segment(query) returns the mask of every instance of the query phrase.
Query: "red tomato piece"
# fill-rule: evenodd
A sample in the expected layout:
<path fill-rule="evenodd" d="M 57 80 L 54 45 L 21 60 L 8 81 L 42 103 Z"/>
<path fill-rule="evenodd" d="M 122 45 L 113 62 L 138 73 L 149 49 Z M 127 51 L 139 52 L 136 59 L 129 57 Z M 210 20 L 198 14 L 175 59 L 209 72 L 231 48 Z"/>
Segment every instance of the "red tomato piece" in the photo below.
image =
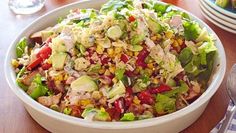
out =
<path fill-rule="evenodd" d="M 152 95 L 147 91 L 143 91 L 139 93 L 138 96 L 138 97 L 142 104 L 147 104 L 151 105 L 154 104 L 154 99 Z"/>
<path fill-rule="evenodd" d="M 32 70 L 37 66 L 40 64 L 42 64 L 40 63 L 44 60 L 43 59 L 39 57 L 39 58 L 36 59 L 27 66 L 27 70 L 31 71 Z"/>
<path fill-rule="evenodd" d="M 125 54 L 122 54 L 121 57 L 121 61 L 124 61 L 122 62 L 127 63 L 129 61 L 129 57 Z"/>
<path fill-rule="evenodd" d="M 170 86 L 163 84 L 161 84 L 161 85 L 155 88 L 152 88 L 148 91 L 152 94 L 155 94 L 164 92 L 172 90 Z"/>
<path fill-rule="evenodd" d="M 43 70 L 47 70 L 52 67 L 52 64 L 47 63 L 43 63 L 41 66 Z"/>
<path fill-rule="evenodd" d="M 135 17 L 131 15 L 130 17 L 129 15 L 129 22 L 132 22 L 136 20 L 136 18 Z"/>

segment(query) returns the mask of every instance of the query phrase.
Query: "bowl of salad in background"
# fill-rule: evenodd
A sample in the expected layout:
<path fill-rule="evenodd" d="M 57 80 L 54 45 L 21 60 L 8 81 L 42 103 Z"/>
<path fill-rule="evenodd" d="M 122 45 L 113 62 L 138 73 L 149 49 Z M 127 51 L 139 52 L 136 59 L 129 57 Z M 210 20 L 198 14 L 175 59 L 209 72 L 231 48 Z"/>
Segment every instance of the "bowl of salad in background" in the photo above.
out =
<path fill-rule="evenodd" d="M 28 26 L 13 42 L 9 48 L 5 62 L 5 74 L 9 85 L 13 91 L 23 102 L 25 107 L 29 113 L 38 123 L 51 132 L 159 132 L 178 132 L 189 126 L 202 114 L 210 99 L 217 90 L 223 79 L 226 67 L 226 59 L 224 49 L 218 37 L 206 24 L 190 13 L 181 9 L 161 2 L 120 0 L 110 1 L 103 0 L 99 1 L 90 0 L 75 3 L 61 7 L 41 17 Z"/>

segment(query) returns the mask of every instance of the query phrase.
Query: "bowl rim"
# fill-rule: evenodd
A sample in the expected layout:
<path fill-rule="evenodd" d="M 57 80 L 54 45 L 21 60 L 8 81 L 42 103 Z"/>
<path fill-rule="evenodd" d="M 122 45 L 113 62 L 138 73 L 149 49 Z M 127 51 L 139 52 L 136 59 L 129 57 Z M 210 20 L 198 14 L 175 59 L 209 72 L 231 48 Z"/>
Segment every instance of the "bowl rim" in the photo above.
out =
<path fill-rule="evenodd" d="M 19 39 L 19 37 L 38 21 L 55 13 L 66 8 L 74 6 L 78 6 L 82 3 L 90 2 L 94 2 L 97 0 L 86 0 L 84 1 L 80 1 L 63 6 L 55 9 L 41 16 L 35 20 L 26 27 L 20 33 L 12 42 L 7 51 L 4 63 L 4 67 L 5 77 L 7 82 L 11 89 L 24 103 L 28 105 L 35 110 L 47 116 L 57 120 L 69 123 L 75 125 L 79 125 L 84 127 L 102 129 L 128 129 L 137 128 L 148 127 L 167 122 L 181 117 L 192 112 L 208 101 L 213 95 L 217 90 L 222 82 L 225 74 L 226 68 L 226 58 L 224 48 L 219 38 L 216 34 L 208 25 L 191 13 L 181 8 L 171 5 L 176 9 L 188 13 L 191 18 L 196 21 L 202 26 L 206 27 L 209 32 L 215 36 L 218 45 L 218 53 L 221 53 L 219 59 L 220 69 L 214 74 L 215 78 L 208 87 L 206 91 L 196 100 L 188 106 L 182 109 L 170 114 L 159 117 L 152 118 L 143 120 L 128 122 L 106 122 L 92 121 L 88 121 L 83 119 L 70 116 L 52 110 L 42 105 L 31 98 L 21 89 L 17 85 L 15 81 L 15 75 L 13 74 L 13 70 L 10 64 L 11 58 L 11 52 L 15 46 Z M 159 3 L 166 4 L 166 3 L 158 1 Z M 107 0 L 102 0 L 105 1 Z"/>

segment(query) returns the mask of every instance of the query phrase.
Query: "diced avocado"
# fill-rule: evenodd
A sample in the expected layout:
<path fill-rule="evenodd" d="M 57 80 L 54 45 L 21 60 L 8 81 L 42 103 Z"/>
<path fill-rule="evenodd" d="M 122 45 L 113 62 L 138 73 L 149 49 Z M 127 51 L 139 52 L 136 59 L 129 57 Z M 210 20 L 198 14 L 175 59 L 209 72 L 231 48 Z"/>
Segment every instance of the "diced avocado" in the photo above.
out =
<path fill-rule="evenodd" d="M 123 83 L 121 82 L 123 81 L 120 81 L 113 86 L 113 87 L 108 93 L 109 98 L 113 98 L 114 96 L 124 94 L 126 90 L 126 89 Z"/>
<path fill-rule="evenodd" d="M 64 66 L 64 65 L 67 55 L 66 53 L 61 52 L 59 53 L 53 53 L 50 58 L 52 63 L 52 67 L 57 70 L 62 70 Z"/>
<path fill-rule="evenodd" d="M 154 33 L 160 33 L 162 31 L 162 27 L 157 21 L 150 17 L 147 17 L 147 23 L 150 30 Z"/>
<path fill-rule="evenodd" d="M 82 113 L 81 117 L 82 116 L 84 118 L 85 118 L 90 114 L 92 113 L 95 114 L 99 111 L 98 110 L 94 108 L 86 108 Z"/>
<path fill-rule="evenodd" d="M 86 75 L 82 76 L 77 79 L 71 83 L 70 87 L 71 87 L 73 91 L 78 91 L 76 92 L 82 91 L 91 92 L 97 90 L 98 90 L 98 88 L 94 80 L 92 80 L 92 78 Z"/>
<path fill-rule="evenodd" d="M 104 110 L 105 111 L 99 110 L 94 117 L 94 120 L 103 121 L 109 121 L 111 119 L 108 113 Z"/>
<path fill-rule="evenodd" d="M 118 25 L 117 25 L 110 27 L 107 31 L 107 36 L 112 39 L 115 40 L 120 38 L 121 37 L 123 33 L 121 29 Z"/>
<path fill-rule="evenodd" d="M 216 0 L 215 3 L 217 5 L 223 8 L 227 7 L 228 3 L 229 5 L 229 0 Z"/>
<path fill-rule="evenodd" d="M 129 50 L 134 51 L 132 52 L 137 52 L 142 50 L 144 48 L 142 46 L 138 45 L 129 45 Z"/>
<path fill-rule="evenodd" d="M 47 38 L 51 36 L 52 34 L 53 36 L 53 31 L 46 30 L 42 30 L 44 31 L 41 31 L 41 35 L 42 39 L 43 42 L 47 40 Z"/>
<path fill-rule="evenodd" d="M 135 45 L 138 46 L 140 46 L 138 44 L 142 42 L 145 38 L 145 35 L 144 34 L 140 34 L 140 35 L 137 34 L 131 37 L 131 42 L 130 43 L 135 46 Z"/>
<path fill-rule="evenodd" d="M 196 40 L 196 42 L 207 41 L 208 41 L 210 37 L 209 36 L 207 31 L 206 28 L 203 28 L 200 34 Z"/>
<path fill-rule="evenodd" d="M 53 53 L 60 52 L 66 52 L 66 47 L 62 40 L 59 38 L 53 38 L 52 41 L 52 46 L 51 44 L 52 50 Z"/>
<path fill-rule="evenodd" d="M 119 120 L 124 121 L 133 121 L 135 119 L 135 115 L 132 113 L 125 113 L 124 116 Z"/>
<path fill-rule="evenodd" d="M 171 79 L 168 80 L 167 85 L 172 86 L 170 87 L 175 87 L 176 85 L 176 81 L 175 80 L 171 78 Z"/>

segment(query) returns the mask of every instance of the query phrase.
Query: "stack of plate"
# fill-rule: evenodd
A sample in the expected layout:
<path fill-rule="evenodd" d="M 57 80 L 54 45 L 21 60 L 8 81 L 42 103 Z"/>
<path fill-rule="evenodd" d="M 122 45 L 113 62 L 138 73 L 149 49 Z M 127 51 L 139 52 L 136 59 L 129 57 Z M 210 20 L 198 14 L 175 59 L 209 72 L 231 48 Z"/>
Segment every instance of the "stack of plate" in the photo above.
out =
<path fill-rule="evenodd" d="M 233 7 L 229 7 L 225 9 L 224 9 L 220 7 L 215 4 L 215 0 L 200 0 L 200 5 L 202 13 L 206 18 L 214 24 L 223 29 L 232 33 L 235 33 L 236 35 L 236 9 L 231 8 Z"/>

